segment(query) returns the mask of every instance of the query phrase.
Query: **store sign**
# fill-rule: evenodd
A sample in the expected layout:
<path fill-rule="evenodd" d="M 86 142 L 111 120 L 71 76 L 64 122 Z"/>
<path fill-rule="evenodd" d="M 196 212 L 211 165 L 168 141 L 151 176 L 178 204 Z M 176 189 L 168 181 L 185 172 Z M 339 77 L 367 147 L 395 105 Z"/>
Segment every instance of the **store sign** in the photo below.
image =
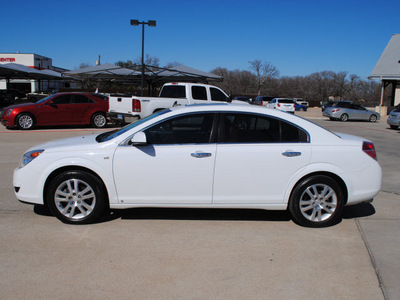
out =
<path fill-rule="evenodd" d="M 8 58 L 0 57 L 0 62 L 11 62 L 9 63 L 14 62 L 16 61 L 15 58 Z"/>

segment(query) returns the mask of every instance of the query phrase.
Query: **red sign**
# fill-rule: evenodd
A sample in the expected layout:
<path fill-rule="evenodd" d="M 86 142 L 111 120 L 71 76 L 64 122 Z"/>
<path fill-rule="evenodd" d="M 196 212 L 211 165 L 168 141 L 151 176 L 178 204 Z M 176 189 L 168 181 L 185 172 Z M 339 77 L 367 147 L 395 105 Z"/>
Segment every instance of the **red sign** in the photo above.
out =
<path fill-rule="evenodd" d="M 0 62 L 15 62 L 15 58 L 6 58 L 0 57 Z"/>

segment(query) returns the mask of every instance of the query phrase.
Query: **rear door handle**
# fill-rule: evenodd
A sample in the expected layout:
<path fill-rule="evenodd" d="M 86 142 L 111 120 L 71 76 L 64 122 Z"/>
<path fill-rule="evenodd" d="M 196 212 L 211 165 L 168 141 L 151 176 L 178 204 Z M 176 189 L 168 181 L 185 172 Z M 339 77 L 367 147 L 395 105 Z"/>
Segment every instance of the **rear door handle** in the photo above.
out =
<path fill-rule="evenodd" d="M 191 156 L 197 158 L 202 158 L 209 157 L 213 154 L 209 153 L 201 152 L 194 152 L 196 153 L 191 153 Z"/>
<path fill-rule="evenodd" d="M 300 156 L 301 154 L 301 152 L 289 151 L 287 151 L 281 154 L 284 156 L 289 157 L 293 157 Z"/>

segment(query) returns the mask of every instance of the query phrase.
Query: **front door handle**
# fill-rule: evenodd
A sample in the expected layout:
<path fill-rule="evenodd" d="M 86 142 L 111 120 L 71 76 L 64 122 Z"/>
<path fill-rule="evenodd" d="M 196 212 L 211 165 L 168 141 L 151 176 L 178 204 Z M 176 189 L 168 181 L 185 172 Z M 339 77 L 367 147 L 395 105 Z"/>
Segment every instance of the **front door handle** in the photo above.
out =
<path fill-rule="evenodd" d="M 191 156 L 197 158 L 202 158 L 209 157 L 213 154 L 209 153 L 201 152 L 194 152 L 196 153 L 191 153 Z"/>
<path fill-rule="evenodd" d="M 301 154 L 301 152 L 289 151 L 287 151 L 281 154 L 284 156 L 289 157 L 293 157 L 300 156 Z"/>

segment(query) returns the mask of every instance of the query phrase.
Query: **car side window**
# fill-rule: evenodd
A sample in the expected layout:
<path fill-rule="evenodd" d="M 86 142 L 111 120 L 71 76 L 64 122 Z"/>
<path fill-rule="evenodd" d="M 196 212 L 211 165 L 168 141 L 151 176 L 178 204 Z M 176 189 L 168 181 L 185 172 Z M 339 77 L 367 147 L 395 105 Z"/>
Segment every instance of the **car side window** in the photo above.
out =
<path fill-rule="evenodd" d="M 218 89 L 211 87 L 210 90 L 211 96 L 211 100 L 216 101 L 220 101 L 227 102 L 227 100 L 228 100 L 226 96 L 223 92 Z"/>
<path fill-rule="evenodd" d="M 72 103 L 75 104 L 81 104 L 90 103 L 93 101 L 91 100 L 87 97 L 83 95 L 73 95 L 73 98 Z"/>
<path fill-rule="evenodd" d="M 52 101 L 53 99 L 53 104 L 59 105 L 62 104 L 70 104 L 71 102 L 71 95 L 60 95 L 58 96 L 53 98 Z"/>
<path fill-rule="evenodd" d="M 192 86 L 192 95 L 193 99 L 198 100 L 207 100 L 207 95 L 206 88 L 202 86 Z"/>
<path fill-rule="evenodd" d="M 215 113 L 203 113 L 201 114 L 192 114 L 173 118 L 157 124 L 145 130 L 148 144 L 189 144 L 210 143 L 211 139 L 211 135 Z"/>
<path fill-rule="evenodd" d="M 308 136 L 306 132 L 300 128 L 283 120 L 259 115 L 245 114 L 224 114 L 221 119 L 220 128 L 220 135 L 219 140 L 223 143 L 297 143 L 308 142 Z"/>

